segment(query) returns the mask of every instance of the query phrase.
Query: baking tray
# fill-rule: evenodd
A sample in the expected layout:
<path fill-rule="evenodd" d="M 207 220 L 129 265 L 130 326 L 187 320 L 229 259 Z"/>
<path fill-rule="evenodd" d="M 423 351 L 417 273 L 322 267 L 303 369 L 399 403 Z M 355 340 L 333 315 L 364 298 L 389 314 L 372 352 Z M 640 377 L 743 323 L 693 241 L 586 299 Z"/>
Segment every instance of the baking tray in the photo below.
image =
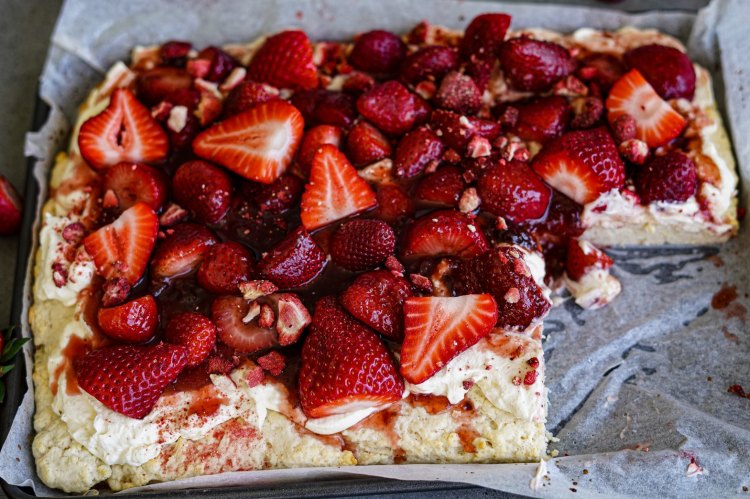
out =
<path fill-rule="evenodd" d="M 405 481 L 352 475 L 344 478 L 321 480 L 310 482 L 280 484 L 276 486 L 265 485 L 257 487 L 228 487 L 204 489 L 187 489 L 179 491 L 152 491 L 129 495 L 135 497 L 163 498 L 196 497 L 223 499 L 239 497 L 262 498 L 375 497 L 423 497 L 429 494 L 431 498 L 438 499 L 460 497 L 488 497 L 510 499 L 524 497 L 516 495 L 466 484 L 430 481 Z M 39 189 L 33 174 L 34 158 L 28 158 L 24 196 L 24 211 L 17 253 L 18 259 L 13 286 L 11 313 L 11 324 L 20 324 L 22 319 L 23 290 L 28 262 L 32 256 L 33 227 Z M 25 377 L 25 359 L 20 354 L 16 361 L 17 366 L 4 377 L 6 385 L 6 398 L 0 409 L 0 442 L 5 440 L 22 399 L 28 388 Z M 46 121 L 50 110 L 46 103 L 37 96 L 30 132 L 38 131 Z M 32 498 L 37 497 L 31 488 L 10 485 L 0 480 L 3 492 L 10 498 Z"/>

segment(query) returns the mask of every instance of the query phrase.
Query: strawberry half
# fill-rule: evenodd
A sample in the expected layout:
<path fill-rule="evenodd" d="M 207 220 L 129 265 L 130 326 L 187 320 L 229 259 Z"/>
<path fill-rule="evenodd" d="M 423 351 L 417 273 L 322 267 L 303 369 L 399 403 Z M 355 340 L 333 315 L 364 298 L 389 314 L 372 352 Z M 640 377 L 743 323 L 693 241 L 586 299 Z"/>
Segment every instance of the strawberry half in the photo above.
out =
<path fill-rule="evenodd" d="M 273 100 L 231 117 L 214 125 L 197 136 L 193 142 L 193 149 L 196 155 L 215 162 L 248 179 L 267 184 L 277 179 L 290 165 L 302 138 L 304 126 L 304 120 L 298 110 L 286 101 Z"/>
<path fill-rule="evenodd" d="M 303 226 L 309 231 L 317 229 L 333 222 L 371 208 L 377 205 L 376 195 L 364 179 L 359 176 L 356 170 L 348 161 L 345 155 L 334 146 L 326 144 L 320 147 L 313 159 L 309 181 L 302 196 L 301 205 L 301 218 Z"/>
<path fill-rule="evenodd" d="M 594 201 L 602 194 L 611 190 L 620 188 L 624 185 L 625 175 L 624 166 L 612 138 L 607 130 L 603 128 L 570 132 L 544 146 L 533 160 L 532 167 L 546 182 L 581 205 Z"/>
<path fill-rule="evenodd" d="M 628 114 L 634 118 L 636 123 L 636 138 L 643 140 L 651 149 L 668 143 L 679 135 L 686 125 L 686 120 L 664 100 L 657 93 L 637 69 L 633 69 L 620 78 L 613 86 L 606 101 L 606 106 L 608 113 L 608 119 L 611 124 L 621 116 Z"/>
<path fill-rule="evenodd" d="M 186 347 L 161 343 L 147 346 L 123 345 L 92 350 L 75 365 L 79 387 L 111 409 L 130 418 L 142 419 L 152 411 L 164 389 L 177 378 L 187 364 L 188 356 Z"/>
<path fill-rule="evenodd" d="M 136 343 L 149 341 L 156 331 L 159 319 L 156 301 L 151 295 L 146 295 L 126 303 L 113 307 L 99 309 L 97 313 L 97 321 L 102 330 L 109 336 L 118 340 Z"/>
<path fill-rule="evenodd" d="M 253 258 L 248 249 L 238 242 L 229 240 L 214 245 L 208 252 L 201 263 L 197 273 L 198 283 L 209 292 L 217 294 L 239 294 L 239 286 L 241 282 L 249 281 L 253 266 Z"/>
<path fill-rule="evenodd" d="M 104 111 L 84 122 L 80 129 L 78 143 L 81 154 L 88 164 L 97 169 L 105 168 L 121 162 L 152 163 L 162 161 L 168 153 L 169 141 L 167 134 L 152 117 L 148 109 L 127 89 L 115 89 L 111 96 L 109 105 Z"/>
<path fill-rule="evenodd" d="M 483 254 L 489 249 L 489 245 L 481 229 L 472 218 L 460 212 L 452 210 L 442 210 L 427 214 L 413 221 L 406 230 L 403 245 L 403 254 L 405 258 L 414 258 L 444 256 L 457 256 L 463 258 L 469 258 Z"/>
<path fill-rule="evenodd" d="M 604 252 L 587 241 L 571 238 L 568 245 L 566 264 L 566 271 L 568 276 L 574 280 L 579 280 L 590 268 L 597 268 L 607 270 L 614 264 L 613 260 Z"/>
<path fill-rule="evenodd" d="M 395 275 L 390 270 L 376 270 L 359 275 L 340 297 L 341 304 L 357 319 L 387 337 L 399 341 L 403 336 L 403 311 L 402 307 L 404 300 L 414 295 L 411 284 L 403 277 Z"/>
<path fill-rule="evenodd" d="M 248 68 L 248 75 L 253 80 L 270 84 L 279 88 L 315 88 L 318 84 L 317 71 L 313 61 L 313 52 L 311 42 L 305 33 L 300 30 L 288 30 L 269 37 L 253 57 Z"/>
<path fill-rule="evenodd" d="M 123 277 L 133 286 L 141 278 L 148 264 L 151 253 L 155 243 L 159 225 L 158 218 L 154 211 L 144 203 L 138 203 L 121 214 L 119 218 L 86 237 L 83 244 L 86 250 L 93 258 L 97 268 L 98 273 L 107 279 Z"/>
<path fill-rule="evenodd" d="M 355 167 L 363 167 L 392 155 L 392 148 L 390 143 L 386 137 L 376 128 L 365 121 L 360 121 L 351 129 L 347 137 L 346 150 L 348 155 Z"/>
<path fill-rule="evenodd" d="M 290 233 L 280 242 L 264 255 L 257 267 L 260 276 L 271 281 L 279 287 L 285 289 L 295 288 L 307 284 L 321 273 L 326 263 L 326 255 L 323 251 L 303 228 L 299 228 Z"/>
<path fill-rule="evenodd" d="M 393 254 L 396 242 L 396 237 L 392 228 L 385 222 L 373 219 L 358 219 L 343 223 L 332 236 L 329 250 L 332 260 L 338 265 L 350 271 L 364 271 L 375 267 L 383 263 L 387 257 Z"/>
<path fill-rule="evenodd" d="M 215 348 L 216 344 L 217 333 L 216 326 L 205 316 L 201 314 L 192 312 L 183 312 L 172 317 L 167 324 L 165 331 L 165 340 L 171 343 L 184 346 L 188 351 L 188 359 L 187 366 L 192 367 L 196 366 L 203 362 Z"/>
<path fill-rule="evenodd" d="M 151 260 L 151 277 L 157 279 L 169 279 L 184 276 L 196 270 L 212 246 L 217 244 L 218 240 L 210 230 L 204 226 L 192 223 L 181 223 L 169 230 L 166 238 L 159 243 Z"/>
<path fill-rule="evenodd" d="M 401 373 L 408 382 L 415 384 L 422 383 L 436 373 L 452 359 L 490 333 L 496 324 L 498 316 L 498 308 L 492 296 L 488 294 L 475 294 L 453 297 L 414 297 L 406 299 L 404 303 L 404 339 L 401 349 Z"/>
<path fill-rule="evenodd" d="M 342 129 L 336 126 L 328 125 L 318 125 L 305 132 L 299 150 L 297 157 L 297 162 L 305 175 L 309 175 L 313 159 L 315 154 L 322 145 L 326 144 L 330 144 L 338 148 L 341 144 L 343 133 Z"/>
<path fill-rule="evenodd" d="M 14 187 L 4 176 L 0 175 L 0 236 L 6 236 L 16 233 L 20 227 L 22 215 L 22 206 L 21 199 Z"/>
<path fill-rule="evenodd" d="M 136 163 L 119 163 L 107 169 L 103 179 L 104 192 L 112 190 L 116 198 L 118 211 L 124 211 L 139 202 L 145 203 L 155 211 L 159 211 L 165 203 L 167 198 L 168 183 L 166 176 L 162 171 L 148 165 Z"/>
<path fill-rule="evenodd" d="M 374 332 L 349 316 L 336 302 L 335 297 L 325 297 L 317 303 L 310 332 L 304 343 L 299 374 L 299 387 L 300 403 L 305 414 L 312 419 L 369 408 L 379 408 L 400 400 L 404 391 L 404 385 L 391 354 Z"/>
<path fill-rule="evenodd" d="M 211 306 L 211 317 L 216 326 L 219 339 L 227 345 L 242 353 L 250 353 L 267 349 L 277 345 L 278 341 L 277 332 L 271 327 L 261 327 L 258 323 L 258 313 L 248 321 L 250 305 L 244 298 L 232 296 L 220 296 L 215 299 Z"/>

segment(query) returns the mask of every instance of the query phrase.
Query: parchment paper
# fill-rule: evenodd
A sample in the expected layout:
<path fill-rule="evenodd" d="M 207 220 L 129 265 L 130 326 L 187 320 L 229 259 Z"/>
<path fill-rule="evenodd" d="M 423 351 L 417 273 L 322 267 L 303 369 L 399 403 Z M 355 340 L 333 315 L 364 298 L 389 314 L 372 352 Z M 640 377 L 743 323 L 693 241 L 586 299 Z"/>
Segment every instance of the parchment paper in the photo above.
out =
<path fill-rule="evenodd" d="M 273 484 L 285 480 L 313 480 L 343 473 L 395 478 L 465 482 L 521 494 L 544 497 L 585 496 L 717 496 L 744 495 L 750 483 L 750 401 L 727 393 L 727 387 L 738 382 L 750 388 L 750 339 L 747 334 L 746 309 L 750 289 L 747 259 L 748 231 L 743 229 L 738 237 L 724 246 L 611 250 L 624 293 L 604 310 L 585 312 L 569 300 L 553 311 L 546 322 L 547 383 L 551 392 L 548 429 L 560 439 L 551 445 L 560 455 L 543 465 L 416 465 L 297 469 L 231 473 L 148 486 L 155 489 L 233 485 Z M 545 27 L 567 32 L 583 26 L 612 29 L 627 25 L 658 28 L 687 42 L 693 59 L 712 70 L 719 102 L 727 118 L 741 170 L 745 197 L 750 173 L 750 44 L 746 23 L 750 16 L 750 1 L 716 0 L 697 16 L 676 12 L 629 15 L 601 9 L 441 0 L 242 1 L 130 0 L 123 2 L 68 0 L 58 22 L 42 78 L 41 95 L 53 108 L 45 128 L 27 138 L 26 153 L 38 159 L 34 172 L 46 199 L 46 176 L 56 151 L 61 149 L 79 103 L 111 63 L 127 57 L 132 46 L 177 38 L 191 40 L 197 46 L 249 40 L 261 34 L 292 26 L 306 30 L 312 39 L 342 39 L 377 26 L 401 33 L 422 19 L 462 29 L 474 15 L 491 10 L 512 13 L 514 27 Z M 53 493 L 37 480 L 31 455 L 33 397 L 28 391 L 0 455 L 0 476 L 12 484 L 33 486 L 38 493 Z M 712 297 L 721 289 L 736 288 L 737 299 L 724 308 L 712 307 Z M 32 362 L 30 346 L 25 352 L 29 386 Z M 30 295 L 30 278 L 26 284 L 27 307 Z M 701 468 L 689 467 L 692 459 Z"/>

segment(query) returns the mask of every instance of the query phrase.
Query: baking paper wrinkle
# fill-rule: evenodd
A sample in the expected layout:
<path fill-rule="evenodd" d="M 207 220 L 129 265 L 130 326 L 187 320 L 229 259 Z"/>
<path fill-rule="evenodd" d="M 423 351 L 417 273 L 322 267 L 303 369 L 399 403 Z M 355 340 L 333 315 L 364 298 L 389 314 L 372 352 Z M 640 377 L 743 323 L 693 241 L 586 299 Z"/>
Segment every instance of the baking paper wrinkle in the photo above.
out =
<path fill-rule="evenodd" d="M 540 464 L 416 465 L 315 468 L 226 473 L 152 485 L 148 489 L 276 484 L 280 482 L 334 478 L 342 474 L 462 482 L 538 497 L 723 496 L 739 494 L 750 481 L 750 405 L 725 392 L 734 383 L 750 385 L 750 340 L 745 323 L 710 307 L 711 296 L 726 282 L 737 287 L 740 305 L 748 307 L 747 229 L 727 245 L 670 251 L 613 250 L 624 292 L 612 305 L 589 313 L 567 303 L 551 311 L 555 330 L 545 343 L 545 350 L 554 351 L 545 370 L 550 394 L 548 429 L 556 429 L 559 441 L 549 445 L 560 454 L 546 463 L 547 473 L 535 491 L 529 486 Z M 713 72 L 715 90 L 741 166 L 742 192 L 746 199 L 750 174 L 750 59 L 750 39 L 747 35 L 748 2 L 741 0 L 715 0 L 697 16 L 679 12 L 632 15 L 601 9 L 462 1 L 360 0 L 356 3 L 318 0 L 312 2 L 219 0 L 209 2 L 134 0 L 113 3 L 67 0 L 57 24 L 41 81 L 41 96 L 53 109 L 43 129 L 27 135 L 26 152 L 37 159 L 33 173 L 41 188 L 37 215 L 47 195 L 47 176 L 56 152 L 66 147 L 65 138 L 80 103 L 113 62 L 127 58 L 132 47 L 174 39 L 191 40 L 196 46 L 249 41 L 260 35 L 293 26 L 306 30 L 312 39 L 343 39 L 375 27 L 404 33 L 420 20 L 463 29 L 474 15 L 499 10 L 513 15 L 513 27 L 542 27 L 568 32 L 584 26 L 611 30 L 627 25 L 656 28 L 685 40 L 693 58 Z M 46 487 L 37 479 L 31 454 L 33 396 L 28 391 L 0 454 L 0 475 L 11 484 L 33 486 L 38 494 L 63 495 Z M 688 479 L 685 472 L 692 457 L 708 473 Z M 27 381 L 31 387 L 31 346 L 25 349 Z M 25 285 L 24 317 L 28 309 L 31 293 L 29 278 Z M 735 343 L 722 333 L 723 328 L 740 338 Z M 628 414 L 631 419 L 627 431 L 619 438 Z M 722 259 L 719 267 L 706 257 Z M 23 334 L 29 335 L 28 322 L 23 323 Z"/>

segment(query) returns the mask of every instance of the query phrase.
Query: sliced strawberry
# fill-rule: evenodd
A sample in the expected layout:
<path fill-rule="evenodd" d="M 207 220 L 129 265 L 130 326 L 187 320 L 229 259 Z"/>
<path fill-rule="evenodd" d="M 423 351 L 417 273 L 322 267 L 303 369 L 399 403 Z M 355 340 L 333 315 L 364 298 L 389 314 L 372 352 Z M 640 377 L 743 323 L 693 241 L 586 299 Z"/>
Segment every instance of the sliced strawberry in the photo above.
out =
<path fill-rule="evenodd" d="M 366 119 L 374 124 L 381 130 L 388 134 L 395 135 L 400 135 L 410 130 L 414 127 L 417 117 L 417 107 L 422 104 L 423 99 L 413 94 L 402 84 L 394 80 L 390 80 L 375 87 L 361 95 L 358 99 L 356 105 L 358 110 Z"/>
<path fill-rule="evenodd" d="M 307 309 L 298 296 L 292 293 L 276 293 L 268 297 L 275 307 L 276 317 L 277 315 L 276 327 L 280 346 L 287 346 L 297 342 L 305 329 L 311 322 L 311 317 Z"/>
<path fill-rule="evenodd" d="M 414 208 L 409 197 L 403 189 L 397 185 L 393 184 L 388 184 L 379 187 L 376 195 L 377 197 L 378 206 L 373 212 L 373 216 L 376 218 L 392 224 L 397 224 L 414 212 Z"/>
<path fill-rule="evenodd" d="M 258 264 L 257 269 L 262 278 L 270 280 L 281 289 L 288 289 L 302 286 L 310 282 L 321 273 L 326 263 L 326 255 L 322 250 L 301 226 L 294 231 L 290 233 L 278 244 L 265 254 Z"/>
<path fill-rule="evenodd" d="M 22 217 L 22 201 L 15 188 L 4 175 L 0 175 L 0 236 L 5 236 L 14 234 L 19 231 Z"/>
<path fill-rule="evenodd" d="M 155 243 L 159 225 L 157 216 L 151 208 L 143 203 L 137 203 L 119 216 L 114 222 L 99 229 L 84 239 L 84 247 L 94 260 L 98 273 L 107 279 L 124 277 L 132 286 L 141 278 L 148 264 L 150 255 Z"/>
<path fill-rule="evenodd" d="M 567 127 L 571 116 L 571 110 L 566 98 L 559 96 L 548 96 L 539 98 L 523 104 L 513 104 L 518 110 L 518 117 L 513 131 L 522 139 L 528 141 L 535 141 L 543 143 L 562 134 Z"/>
<path fill-rule="evenodd" d="M 539 93 L 547 90 L 555 83 L 570 73 L 574 65 L 569 51 L 560 45 L 552 42 L 537 40 L 526 37 L 519 37 L 505 41 L 500 48 L 499 57 L 504 75 L 514 89 Z"/>
<path fill-rule="evenodd" d="M 302 116 L 296 108 L 284 101 L 276 100 L 258 105 L 251 109 L 220 122 L 198 135 L 193 142 L 193 150 L 199 156 L 218 163 L 245 178 L 263 183 L 271 183 L 285 171 L 291 162 L 302 138 L 304 123 Z"/>
<path fill-rule="evenodd" d="M 390 352 L 373 331 L 353 319 L 338 305 L 334 297 L 325 297 L 317 303 L 311 330 L 304 343 L 299 374 L 299 392 L 302 409 L 308 417 L 319 418 L 369 408 L 379 408 L 402 399 L 404 385 Z"/>
<path fill-rule="evenodd" d="M 136 343 L 146 342 L 153 337 L 158 325 L 159 316 L 156 302 L 152 295 L 146 295 L 129 302 L 113 307 L 99 309 L 97 313 L 97 321 L 102 330 L 110 337 L 122 341 Z"/>
<path fill-rule="evenodd" d="M 251 81 L 244 81 L 232 89 L 224 102 L 223 111 L 223 117 L 226 118 L 239 114 L 261 104 L 278 98 L 278 91 L 274 88 L 267 85 Z"/>
<path fill-rule="evenodd" d="M 299 150 L 297 157 L 297 161 L 301 169 L 305 175 L 309 176 L 310 170 L 314 155 L 323 144 L 330 144 L 338 148 L 340 147 L 343 135 L 342 129 L 336 126 L 328 125 L 319 125 L 309 129 L 304 135 Z"/>
<path fill-rule="evenodd" d="M 434 101 L 437 107 L 457 112 L 466 115 L 473 114 L 477 112 L 482 105 L 482 92 L 470 76 L 462 74 L 457 71 L 452 71 L 444 77 L 436 93 Z"/>
<path fill-rule="evenodd" d="M 424 172 L 425 168 L 433 161 L 438 161 L 442 155 L 444 150 L 444 145 L 438 136 L 426 127 L 420 127 L 413 131 L 406 134 L 399 143 L 396 149 L 394 161 L 395 176 L 403 178 L 410 178 L 418 175 Z"/>
<path fill-rule="evenodd" d="M 498 320 L 498 308 L 492 296 L 487 293 L 452 297 L 410 297 L 404 303 L 404 339 L 401 349 L 401 373 L 409 383 L 418 384 L 424 382 L 446 365 L 450 360 L 476 343 L 491 332 Z"/>
<path fill-rule="evenodd" d="M 380 220 L 368 219 L 360 219 L 346 222 L 339 227 L 333 235 L 330 244 L 330 252 L 332 260 L 338 265 L 348 270 L 355 271 L 361 271 L 373 268 L 383 263 L 387 257 L 393 254 L 395 248 L 396 238 L 394 231 L 388 224 Z"/>
<path fill-rule="evenodd" d="M 210 230 L 203 226 L 191 223 L 183 223 L 175 226 L 168 232 L 167 237 L 158 244 L 151 260 L 151 276 L 156 279 L 169 279 L 184 276 L 196 270 L 211 247 L 219 241 Z"/>
<path fill-rule="evenodd" d="M 259 366 L 273 376 L 280 376 L 286 367 L 286 360 L 282 354 L 276 351 L 272 351 L 256 359 Z"/>
<path fill-rule="evenodd" d="M 588 241 L 572 238 L 569 241 L 567 250 L 566 269 L 567 275 L 574 280 L 578 280 L 588 271 L 593 268 L 597 268 L 607 270 L 614 264 L 613 260 L 604 252 L 596 247 Z"/>
<path fill-rule="evenodd" d="M 248 68 L 248 74 L 250 78 L 256 81 L 268 83 L 279 88 L 315 88 L 318 84 L 317 71 L 313 63 L 313 52 L 311 43 L 306 34 L 300 30 L 288 30 L 269 37 L 253 57 Z"/>
<path fill-rule="evenodd" d="M 213 245 L 205 256 L 198 270 L 197 277 L 198 283 L 209 292 L 217 294 L 239 294 L 239 284 L 249 280 L 253 265 L 253 258 L 249 251 L 242 245 L 234 241 L 227 241 Z"/>
<path fill-rule="evenodd" d="M 494 13 L 486 13 L 475 17 L 468 25 L 460 44 L 460 51 L 463 58 L 467 60 L 472 56 L 482 59 L 491 59 L 497 56 L 499 50 L 504 40 L 512 18 L 508 14 Z"/>
<path fill-rule="evenodd" d="M 230 207 L 232 191 L 232 183 L 228 174 L 223 170 L 205 161 L 196 160 L 184 163 L 175 172 L 172 181 L 172 190 L 175 201 L 189 211 L 197 221 L 204 223 L 215 223 L 221 220 L 226 214 Z"/>
<path fill-rule="evenodd" d="M 637 172 L 634 180 L 636 189 L 644 205 L 659 201 L 664 202 L 685 202 L 698 191 L 698 178 L 696 165 L 690 157 L 678 151 L 671 151 L 664 155 L 651 157 Z"/>
<path fill-rule="evenodd" d="M 500 124 L 494 121 L 471 117 L 466 117 L 459 114 L 443 110 L 435 110 L 431 116 L 431 127 L 444 143 L 448 147 L 455 149 L 456 151 L 463 152 L 468 144 L 475 135 L 489 140 L 493 140 L 500 134 L 501 130 Z"/>
<path fill-rule="evenodd" d="M 440 46 L 428 46 L 420 49 L 407 57 L 402 64 L 400 70 L 400 77 L 402 81 L 414 85 L 426 80 L 438 81 L 447 73 L 458 68 L 459 64 L 458 52 L 455 48 Z"/>
<path fill-rule="evenodd" d="M 186 366 L 188 357 L 187 350 L 181 346 L 158 343 L 150 346 L 122 345 L 94 350 L 85 355 L 75 366 L 79 386 L 85 391 L 114 411 L 132 418 L 142 419 L 152 411 L 164 389 L 173 382 Z"/>
<path fill-rule="evenodd" d="M 391 32 L 380 30 L 374 30 L 362 34 L 357 37 L 348 60 L 353 67 L 362 71 L 377 74 L 389 74 L 396 70 L 406 55 L 407 47 L 401 39 Z"/>
<path fill-rule="evenodd" d="M 454 290 L 457 294 L 488 293 L 493 296 L 498 308 L 498 325 L 503 327 L 524 330 L 533 322 L 545 316 L 551 307 L 551 303 L 540 286 L 534 279 L 520 249 L 510 245 L 500 245 L 474 259 L 460 261 L 454 275 Z"/>
<path fill-rule="evenodd" d="M 351 129 L 347 137 L 347 146 L 346 150 L 349 158 L 355 167 L 362 167 L 391 156 L 392 152 L 392 148 L 390 143 L 386 137 L 376 128 L 365 121 L 360 121 Z"/>
<path fill-rule="evenodd" d="M 121 162 L 152 163 L 162 161 L 167 155 L 169 144 L 167 134 L 151 116 L 149 110 L 137 100 L 128 89 L 117 89 L 111 95 L 110 102 L 105 110 L 83 123 L 78 136 L 78 144 L 83 158 L 94 168 L 101 169 Z"/>
<path fill-rule="evenodd" d="M 482 209 L 516 223 L 538 219 L 544 216 L 550 203 L 551 190 L 526 163 L 515 160 L 505 164 L 496 164 L 486 169 L 477 184 L 478 193 L 482 201 Z"/>
<path fill-rule="evenodd" d="M 145 72 L 138 77 L 137 84 L 137 95 L 140 100 L 150 106 L 155 105 L 164 100 L 174 103 L 171 97 L 181 93 L 192 88 L 193 82 L 193 78 L 183 69 L 172 67 L 156 67 Z"/>
<path fill-rule="evenodd" d="M 166 176 L 162 171 L 148 165 L 136 163 L 119 163 L 106 170 L 103 180 L 103 187 L 105 191 L 112 191 L 116 197 L 118 211 L 124 211 L 139 202 L 143 202 L 158 212 L 163 206 L 167 199 L 168 183 Z"/>
<path fill-rule="evenodd" d="M 214 350 L 216 345 L 217 331 L 216 327 L 209 318 L 201 314 L 193 312 L 183 312 L 172 317 L 167 324 L 165 331 L 165 340 L 173 344 L 184 346 L 188 352 L 187 367 L 193 367 L 198 365 L 208 358 L 209 354 Z"/>
<path fill-rule="evenodd" d="M 570 132 L 544 146 L 542 150 L 536 155 L 531 166 L 546 182 L 578 203 L 582 205 L 593 201 L 605 192 L 623 187 L 625 177 L 625 170 L 617 149 L 608 131 L 602 128 Z"/>
<path fill-rule="evenodd" d="M 452 210 L 441 210 L 424 215 L 408 225 L 403 242 L 403 255 L 407 258 L 416 258 L 442 256 L 457 256 L 463 258 L 469 258 L 483 254 L 490 248 L 481 228 L 476 224 L 475 220 L 460 212 Z"/>
<path fill-rule="evenodd" d="M 403 277 L 397 276 L 388 270 L 376 270 L 359 275 L 354 281 L 342 294 L 340 298 L 341 304 L 356 318 L 385 336 L 398 341 L 403 338 L 403 312 L 402 308 L 404 300 L 414 295 L 411 284 Z"/>
<path fill-rule="evenodd" d="M 278 345 L 277 333 L 273 327 L 262 327 L 258 325 L 258 312 L 254 318 L 250 313 L 250 304 L 241 297 L 229 296 L 222 296 L 215 298 L 211 306 L 211 317 L 217 328 L 218 337 L 223 343 L 242 353 L 251 353 L 267 349 Z"/>
<path fill-rule="evenodd" d="M 378 203 L 375 194 L 365 180 L 360 177 L 354 168 L 337 148 L 331 145 L 322 145 L 314 156 L 309 181 L 302 196 L 301 205 L 301 218 L 303 226 L 308 230 L 313 230 L 324 226 L 341 219 L 374 207 Z"/>
<path fill-rule="evenodd" d="M 676 48 L 657 44 L 650 44 L 635 48 L 625 53 L 624 58 L 627 65 L 631 68 L 637 69 L 661 97 L 666 100 L 681 98 L 692 100 L 695 92 L 695 86 L 696 76 L 692 61 L 685 53 Z"/>
<path fill-rule="evenodd" d="M 454 166 L 444 166 L 420 179 L 414 190 L 413 194 L 414 198 L 422 201 L 455 207 L 457 206 L 461 194 L 466 186 L 460 169 Z"/>
<path fill-rule="evenodd" d="M 643 77 L 637 69 L 633 69 L 622 77 L 614 84 L 606 101 L 606 106 L 610 123 L 614 123 L 619 117 L 628 114 L 635 119 L 637 133 L 635 137 L 645 142 L 651 149 L 668 143 L 679 135 L 687 124 L 686 120 L 656 93 L 654 89 Z"/>

